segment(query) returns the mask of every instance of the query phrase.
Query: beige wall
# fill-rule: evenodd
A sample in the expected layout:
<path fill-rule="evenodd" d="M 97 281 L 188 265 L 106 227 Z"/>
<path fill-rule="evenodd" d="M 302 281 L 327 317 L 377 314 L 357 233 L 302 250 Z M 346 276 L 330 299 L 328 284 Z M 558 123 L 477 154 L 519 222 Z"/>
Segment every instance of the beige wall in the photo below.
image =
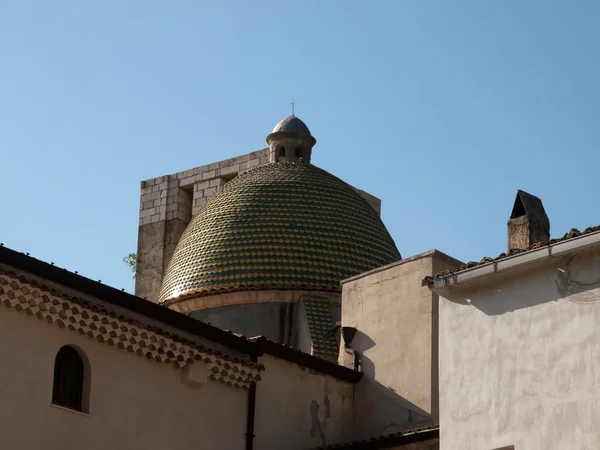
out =
<path fill-rule="evenodd" d="M 461 263 L 437 251 L 430 251 L 343 282 L 342 305 L 342 325 L 356 328 L 357 332 L 351 343 L 351 347 L 360 353 L 364 375 L 355 392 L 355 438 L 388 434 L 414 426 L 437 422 L 437 296 L 420 284 L 423 278 L 447 267 L 454 267 Z M 341 349 L 340 364 L 347 365 L 347 357 Z"/>
<path fill-rule="evenodd" d="M 206 383 L 196 388 L 182 382 L 185 371 L 112 346 L 28 314 L 18 299 L 22 297 L 37 298 L 47 294 L 46 309 L 54 302 L 61 302 L 59 295 L 80 295 L 55 283 L 39 280 L 30 285 L 16 279 L 12 283 L 4 276 L 2 300 L 14 308 L 0 304 L 0 357 L 3 362 L 0 392 L 3 406 L 0 418 L 0 449 L 102 449 L 111 448 L 184 449 L 201 448 L 234 450 L 245 448 L 248 396 L 248 391 L 227 386 L 192 374 L 193 379 Z M 266 366 L 257 388 L 255 434 L 255 449 L 303 449 L 350 439 L 352 427 L 353 384 L 265 354 L 258 361 Z M 57 352 L 63 345 L 71 345 L 81 350 L 91 365 L 90 414 L 84 414 L 51 405 L 54 360 Z M 229 355 L 247 357 L 221 345 L 166 327 L 169 331 L 208 347 L 219 348 Z M 111 304 L 103 305 L 116 316 L 125 314 L 151 326 L 165 326 Z M 71 323 L 72 310 L 64 309 L 62 318 Z M 103 304 L 97 299 L 83 295 L 90 303 Z M 37 286 L 45 284 L 50 291 L 38 292 Z M 196 361 L 192 367 L 206 367 L 202 361 Z M 101 322 L 110 329 L 113 325 Z"/>
<path fill-rule="evenodd" d="M 543 266 L 502 276 L 495 275 L 470 288 L 458 286 L 440 299 L 440 403 L 441 449 L 446 450 L 491 449 L 514 445 L 516 449 L 577 450 L 600 449 L 600 248 L 592 252 L 552 259 Z"/>
<path fill-rule="evenodd" d="M 152 361 L 87 338 L 76 333 L 1 306 L 0 312 L 0 359 L 3 363 L 0 390 L 2 405 L 0 420 L 0 449 L 52 450 L 75 449 L 180 449 L 205 448 L 231 450 L 244 448 L 246 416 L 247 392 L 210 381 L 200 388 L 192 388 L 180 382 L 180 371 L 173 366 Z M 91 390 L 89 416 L 51 405 L 54 359 L 57 351 L 65 344 L 75 345 L 84 351 L 91 364 Z M 201 447 L 201 441 L 211 441 L 210 447 Z"/>
<path fill-rule="evenodd" d="M 265 366 L 261 381 L 257 387 L 256 401 L 255 446 L 256 450 L 300 450 L 347 441 L 352 437 L 353 384 L 305 368 L 296 364 L 265 354 L 260 360 Z"/>

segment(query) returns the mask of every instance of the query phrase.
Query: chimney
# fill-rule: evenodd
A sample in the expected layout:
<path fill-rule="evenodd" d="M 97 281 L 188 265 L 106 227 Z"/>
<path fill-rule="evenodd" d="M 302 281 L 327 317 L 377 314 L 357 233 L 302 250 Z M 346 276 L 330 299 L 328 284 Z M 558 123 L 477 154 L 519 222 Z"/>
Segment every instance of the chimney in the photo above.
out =
<path fill-rule="evenodd" d="M 541 199 L 526 192 L 519 190 L 518 191 L 508 225 L 508 250 L 515 249 L 527 250 L 536 243 L 549 241 L 550 237 L 550 225 L 548 217 L 544 209 Z"/>

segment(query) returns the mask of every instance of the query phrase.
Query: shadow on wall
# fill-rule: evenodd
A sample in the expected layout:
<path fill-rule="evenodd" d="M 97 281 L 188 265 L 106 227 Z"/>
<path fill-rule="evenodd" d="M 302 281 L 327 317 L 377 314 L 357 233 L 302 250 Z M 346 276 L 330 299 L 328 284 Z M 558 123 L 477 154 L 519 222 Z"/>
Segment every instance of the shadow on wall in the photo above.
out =
<path fill-rule="evenodd" d="M 363 373 L 362 379 L 355 387 L 354 420 L 356 439 L 366 438 L 386 434 L 394 433 L 408 429 L 433 424 L 431 415 L 399 394 L 394 389 L 379 382 L 376 377 L 376 367 L 373 361 L 365 355 L 366 351 L 375 347 L 376 343 L 368 336 L 358 329 L 351 343 L 358 343 L 356 349 L 360 354 L 360 368 Z"/>
<path fill-rule="evenodd" d="M 541 270 L 534 270 L 524 273 L 515 283 L 515 279 L 500 278 L 493 290 L 473 293 L 472 298 L 468 299 L 463 297 L 450 299 L 457 304 L 473 306 L 489 316 L 500 315 L 520 309 L 527 308 L 545 303 L 563 300 L 581 304 L 600 302 L 600 249 L 572 257 L 562 258 L 558 265 L 554 264 Z"/>
<path fill-rule="evenodd" d="M 311 429 L 310 433 L 311 437 L 319 436 L 322 445 L 326 445 L 326 437 L 325 433 L 327 429 L 327 422 L 331 415 L 330 401 L 328 396 L 324 394 L 323 405 L 323 412 L 320 414 L 320 407 L 317 401 L 313 399 L 310 406 L 311 418 Z"/>

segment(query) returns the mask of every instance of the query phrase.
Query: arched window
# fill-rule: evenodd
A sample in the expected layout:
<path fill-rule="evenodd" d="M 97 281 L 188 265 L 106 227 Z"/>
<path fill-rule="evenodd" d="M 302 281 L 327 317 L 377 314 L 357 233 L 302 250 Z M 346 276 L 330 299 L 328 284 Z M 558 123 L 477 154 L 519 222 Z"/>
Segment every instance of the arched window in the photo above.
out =
<path fill-rule="evenodd" d="M 52 403 L 64 407 L 83 412 L 87 412 L 87 405 L 89 385 L 89 370 L 86 366 L 85 362 L 78 350 L 70 346 L 63 346 L 58 352 L 55 359 L 53 388 L 52 397 Z"/>
<path fill-rule="evenodd" d="M 295 150 L 295 159 L 298 159 L 302 157 L 302 149 L 301 147 L 297 147 Z"/>
<path fill-rule="evenodd" d="M 279 147 L 277 156 L 278 156 L 277 160 L 279 161 L 280 158 L 285 158 L 285 148 L 283 147 Z"/>

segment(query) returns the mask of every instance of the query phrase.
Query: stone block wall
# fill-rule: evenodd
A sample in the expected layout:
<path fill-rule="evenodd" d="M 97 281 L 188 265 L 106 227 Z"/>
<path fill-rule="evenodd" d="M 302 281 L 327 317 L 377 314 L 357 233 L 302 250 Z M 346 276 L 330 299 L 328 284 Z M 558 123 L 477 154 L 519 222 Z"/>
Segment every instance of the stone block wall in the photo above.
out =
<path fill-rule="evenodd" d="M 241 173 L 258 166 L 267 164 L 269 148 L 265 148 L 254 152 L 176 173 L 141 181 L 141 190 L 137 253 L 138 261 L 136 276 L 135 295 L 156 302 L 164 273 L 179 240 L 194 213 L 223 185 Z M 353 188 L 380 214 L 381 200 L 361 190 Z"/>
<path fill-rule="evenodd" d="M 157 299 L 164 272 L 173 254 L 177 244 L 192 216 L 205 201 L 216 192 L 218 188 L 241 173 L 254 167 L 268 163 L 268 148 L 176 173 L 147 180 L 141 182 L 141 191 L 137 254 L 138 260 L 136 279 L 135 294 L 153 301 Z"/>
<path fill-rule="evenodd" d="M 353 187 L 353 188 L 362 198 L 366 200 L 373 209 L 380 215 L 381 215 L 381 200 L 378 198 L 370 194 L 365 191 Z"/>

